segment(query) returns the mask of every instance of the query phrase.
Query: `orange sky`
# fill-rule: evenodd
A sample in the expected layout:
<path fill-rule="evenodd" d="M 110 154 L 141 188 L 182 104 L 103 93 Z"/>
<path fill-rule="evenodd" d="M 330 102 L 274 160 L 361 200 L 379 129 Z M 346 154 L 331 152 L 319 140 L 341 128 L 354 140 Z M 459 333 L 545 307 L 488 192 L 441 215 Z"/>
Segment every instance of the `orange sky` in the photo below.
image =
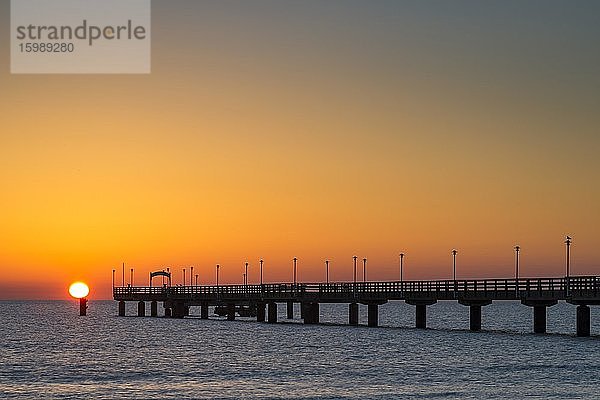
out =
<path fill-rule="evenodd" d="M 564 234 L 573 235 L 573 274 L 600 274 L 599 151 L 600 60 L 596 50 L 598 26 L 585 8 L 565 14 L 556 5 L 543 10 L 518 10 L 514 4 L 498 10 L 460 6 L 442 13 L 427 6 L 349 3 L 342 7 L 272 3 L 264 8 L 176 1 L 154 3 L 152 74 L 135 76 L 10 76 L 8 54 L 8 1 L 0 2 L 0 267 L 4 273 L 0 286 L 0 298 L 66 298 L 68 283 L 81 279 L 91 284 L 91 298 L 110 298 L 111 271 L 124 261 L 136 270 L 136 284 L 146 284 L 148 271 L 171 266 L 179 283 L 183 266 L 194 265 L 202 283 L 214 283 L 214 264 L 221 263 L 221 282 L 242 282 L 243 261 L 251 262 L 250 282 L 258 281 L 258 258 L 265 258 L 265 281 L 291 280 L 291 257 L 298 256 L 300 281 L 324 280 L 324 259 L 331 259 L 331 280 L 352 280 L 352 254 L 368 258 L 368 279 L 398 279 L 398 252 L 406 252 L 406 279 L 451 278 L 451 248 L 459 249 L 458 278 L 512 277 L 514 244 L 522 245 L 522 276 L 557 276 L 564 273 Z"/>

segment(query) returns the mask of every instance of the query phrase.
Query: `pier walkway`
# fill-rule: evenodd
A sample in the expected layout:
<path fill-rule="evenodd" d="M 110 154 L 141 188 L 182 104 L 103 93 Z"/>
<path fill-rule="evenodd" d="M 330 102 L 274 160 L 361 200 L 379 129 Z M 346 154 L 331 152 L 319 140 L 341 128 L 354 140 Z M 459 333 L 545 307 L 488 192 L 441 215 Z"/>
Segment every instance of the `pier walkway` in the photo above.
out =
<path fill-rule="evenodd" d="M 200 306 L 200 318 L 208 319 L 208 306 L 219 306 L 224 309 L 228 319 L 233 320 L 242 306 L 255 310 L 257 321 L 277 322 L 277 303 L 285 303 L 287 307 L 287 317 L 292 320 L 294 303 L 301 303 L 301 316 L 307 324 L 319 323 L 319 303 L 349 303 L 348 320 L 350 325 L 358 325 L 358 304 L 368 305 L 368 326 L 378 326 L 378 307 L 392 300 L 399 300 L 415 306 L 415 327 L 426 328 L 427 307 L 439 301 L 456 301 L 470 308 L 470 330 L 477 331 L 481 329 L 481 308 L 495 301 L 516 300 L 533 309 L 534 333 L 546 333 L 546 309 L 560 301 L 565 301 L 576 306 L 577 325 L 576 330 L 578 336 L 590 336 L 590 305 L 600 305 L 600 277 L 589 276 L 555 278 L 462 280 L 317 283 L 288 283 L 253 285 L 186 286 L 134 287 L 113 287 L 113 296 L 119 303 L 119 315 L 125 316 L 125 302 L 134 301 L 138 303 L 138 316 L 145 316 L 145 302 L 150 302 L 152 316 L 158 316 L 158 301 L 163 303 L 165 316 L 179 318 L 189 315 L 189 307 Z"/>

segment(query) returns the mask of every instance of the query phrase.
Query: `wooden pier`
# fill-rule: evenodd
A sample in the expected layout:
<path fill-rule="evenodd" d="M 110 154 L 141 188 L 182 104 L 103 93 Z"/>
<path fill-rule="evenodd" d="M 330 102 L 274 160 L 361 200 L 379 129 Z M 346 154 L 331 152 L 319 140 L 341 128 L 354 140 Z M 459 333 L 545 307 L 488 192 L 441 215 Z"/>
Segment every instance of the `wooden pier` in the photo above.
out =
<path fill-rule="evenodd" d="M 232 320 L 240 306 L 256 307 L 256 317 L 259 322 L 277 323 L 277 303 L 287 303 L 287 319 L 293 319 L 293 303 L 301 303 L 301 316 L 306 324 L 315 324 L 319 322 L 319 303 L 348 303 L 348 320 L 350 325 L 358 325 L 358 304 L 368 305 L 368 326 L 378 326 L 378 307 L 392 300 L 399 300 L 415 306 L 415 327 L 426 328 L 427 307 L 439 301 L 456 301 L 470 308 L 470 330 L 479 331 L 482 325 L 481 308 L 495 301 L 517 300 L 533 309 L 534 333 L 546 333 L 546 308 L 555 305 L 560 301 L 565 301 L 576 306 L 577 325 L 576 330 L 577 336 L 590 336 L 590 305 L 600 305 L 600 277 L 590 276 L 556 278 L 466 280 L 319 283 L 202 286 L 122 287 L 113 287 L 114 299 L 119 302 L 119 316 L 125 316 L 125 302 L 134 301 L 138 303 L 138 316 L 146 316 L 145 303 L 150 301 L 150 316 L 158 317 L 158 301 L 163 303 L 165 316 L 179 318 L 189 315 L 189 307 L 200 306 L 200 318 L 208 320 L 209 306 L 220 306 L 227 310 L 227 319 Z"/>

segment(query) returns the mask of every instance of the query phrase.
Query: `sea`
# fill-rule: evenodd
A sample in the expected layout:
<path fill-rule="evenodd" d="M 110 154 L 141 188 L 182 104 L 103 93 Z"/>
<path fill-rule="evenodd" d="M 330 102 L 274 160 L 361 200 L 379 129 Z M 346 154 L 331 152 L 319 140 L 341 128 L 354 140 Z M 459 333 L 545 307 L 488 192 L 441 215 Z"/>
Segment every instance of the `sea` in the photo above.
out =
<path fill-rule="evenodd" d="M 448 399 L 600 399 L 600 307 L 592 309 L 592 337 L 582 339 L 575 336 L 575 306 L 561 303 L 548 309 L 548 334 L 533 335 L 533 310 L 516 302 L 497 302 L 483 308 L 483 331 L 469 332 L 469 309 L 454 302 L 441 302 L 428 308 L 428 330 L 414 329 L 414 307 L 401 302 L 390 302 L 380 307 L 380 328 L 366 327 L 366 307 L 360 306 L 360 327 L 347 326 L 348 306 L 341 304 L 321 304 L 319 325 L 302 325 L 297 307 L 295 320 L 286 320 L 284 304 L 279 305 L 278 324 L 259 323 L 251 318 L 239 318 L 231 322 L 212 315 L 210 320 L 199 319 L 200 309 L 192 307 L 190 317 L 183 319 L 136 317 L 136 303 L 128 303 L 127 317 L 117 317 L 117 303 L 113 301 L 90 301 L 87 317 L 79 317 L 77 301 L 2 301 L 0 305 L 0 399 Z"/>

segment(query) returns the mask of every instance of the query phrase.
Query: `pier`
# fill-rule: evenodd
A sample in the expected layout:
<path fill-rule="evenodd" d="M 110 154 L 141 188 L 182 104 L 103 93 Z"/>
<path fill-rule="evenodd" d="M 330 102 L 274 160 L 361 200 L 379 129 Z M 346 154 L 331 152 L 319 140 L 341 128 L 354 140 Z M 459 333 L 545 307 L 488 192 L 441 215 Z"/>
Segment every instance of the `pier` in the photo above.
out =
<path fill-rule="evenodd" d="M 162 302 L 165 317 L 182 318 L 188 316 L 190 307 L 200 307 L 200 318 L 209 319 L 209 306 L 218 306 L 224 309 L 228 320 L 233 320 L 243 307 L 255 309 L 257 322 L 277 323 L 277 303 L 284 303 L 287 307 L 287 319 L 293 319 L 294 303 L 300 303 L 301 316 L 305 324 L 319 324 L 319 304 L 324 303 L 348 303 L 348 325 L 358 325 L 358 304 L 366 305 L 368 310 L 368 326 L 375 327 L 379 324 L 379 306 L 393 300 L 403 301 L 415 307 L 415 328 L 427 328 L 427 307 L 441 301 L 456 301 L 468 308 L 470 316 L 470 330 L 477 331 L 482 330 L 482 308 L 496 301 L 516 300 L 532 309 L 534 333 L 545 333 L 547 309 L 562 300 L 574 305 L 576 314 L 576 334 L 581 337 L 590 336 L 590 305 L 600 305 L 600 277 L 590 276 L 555 278 L 462 280 L 315 283 L 289 283 L 253 285 L 178 286 L 144 287 L 113 287 L 113 295 L 118 304 L 119 316 L 125 316 L 125 301 L 138 302 L 138 316 L 146 316 L 146 302 L 150 302 L 150 316 L 158 317 L 158 303 Z"/>

